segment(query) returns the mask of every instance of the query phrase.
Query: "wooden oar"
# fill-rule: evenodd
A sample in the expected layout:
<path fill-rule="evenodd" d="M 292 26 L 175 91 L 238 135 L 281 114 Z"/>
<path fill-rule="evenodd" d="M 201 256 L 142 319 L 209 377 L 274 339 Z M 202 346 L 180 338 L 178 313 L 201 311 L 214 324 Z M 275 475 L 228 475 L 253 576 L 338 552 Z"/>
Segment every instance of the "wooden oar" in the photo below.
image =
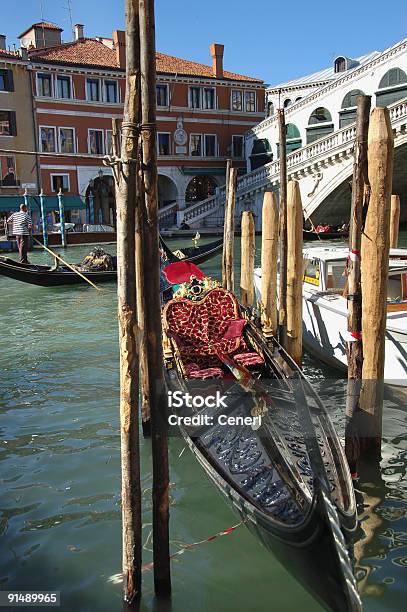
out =
<path fill-rule="evenodd" d="M 65 261 L 58 255 L 50 249 L 33 236 L 32 235 L 33 240 L 42 247 L 48 252 L 55 258 L 59 260 L 66 266 L 81 277 L 84 280 L 97 290 L 100 291 L 102 290 L 98 287 L 90 280 L 84 275 L 67 262 Z"/>

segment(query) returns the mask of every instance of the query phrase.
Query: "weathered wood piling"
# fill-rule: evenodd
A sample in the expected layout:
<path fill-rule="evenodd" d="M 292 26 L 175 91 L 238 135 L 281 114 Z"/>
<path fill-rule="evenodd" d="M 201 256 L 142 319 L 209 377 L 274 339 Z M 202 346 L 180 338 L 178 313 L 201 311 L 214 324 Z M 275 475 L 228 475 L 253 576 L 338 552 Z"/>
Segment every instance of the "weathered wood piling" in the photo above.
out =
<path fill-rule="evenodd" d="M 362 371 L 363 381 L 360 402 L 362 413 L 361 453 L 365 457 L 380 458 L 381 448 L 383 387 L 385 348 L 385 335 L 387 311 L 387 293 L 390 235 L 389 231 L 393 168 L 394 144 L 388 109 L 377 107 L 371 113 L 368 137 L 368 175 L 370 186 L 370 196 L 361 248 L 361 278 L 363 298 L 362 305 L 363 363 Z"/>
<path fill-rule="evenodd" d="M 279 162 L 280 168 L 279 191 L 280 246 L 279 253 L 280 258 L 279 279 L 279 339 L 284 348 L 287 348 L 287 174 L 286 151 L 286 130 L 284 108 L 278 110 L 279 144 Z"/>
<path fill-rule="evenodd" d="M 135 225 L 137 190 L 137 175 L 134 161 L 138 155 L 138 133 L 137 126 L 139 110 L 139 98 L 137 91 L 139 76 L 139 24 L 137 0 L 126 0 L 126 92 L 122 133 L 120 172 L 115 173 L 116 183 L 118 277 L 118 312 L 119 334 L 120 376 L 120 417 L 122 484 L 122 518 L 124 599 L 130 605 L 135 605 L 141 593 L 141 551 L 142 547 L 141 534 L 141 501 L 138 408 L 139 378 L 138 374 L 137 317 L 135 259 Z"/>
<path fill-rule="evenodd" d="M 348 329 L 347 357 L 348 361 L 348 380 L 346 404 L 346 415 L 347 419 L 345 439 L 345 451 L 351 472 L 356 475 L 359 453 L 359 445 L 356 413 L 358 409 L 362 375 L 363 354 L 362 341 L 362 305 L 361 282 L 361 263 L 360 256 L 363 216 L 363 209 L 369 200 L 367 147 L 370 106 L 371 100 L 370 96 L 358 96 L 357 103 L 356 138 L 355 143 L 353 171 L 349 242 L 349 250 L 347 288 Z"/>
<path fill-rule="evenodd" d="M 390 248 L 397 248 L 398 246 L 399 229 L 400 217 L 400 197 L 397 195 L 392 195 L 391 198 L 390 224 Z"/>
<path fill-rule="evenodd" d="M 279 214 L 276 196 L 274 192 L 265 192 L 264 196 L 262 214 L 262 241 L 261 264 L 262 281 L 261 288 L 261 317 L 264 334 L 270 333 L 276 337 L 278 324 L 277 307 L 277 272 L 278 250 L 279 220 Z"/>
<path fill-rule="evenodd" d="M 302 359 L 302 296 L 303 274 L 303 218 L 301 196 L 298 181 L 292 180 L 288 181 L 287 198 L 287 287 L 286 291 L 287 311 L 287 329 L 286 333 L 287 351 L 296 363 L 301 367 Z"/>
<path fill-rule="evenodd" d="M 167 419 L 168 405 L 164 387 L 160 291 L 160 266 L 158 220 L 157 168 L 156 147 L 156 60 L 154 0 L 139 0 L 140 22 L 141 111 L 142 166 L 143 172 L 144 202 L 142 219 L 143 223 L 142 239 L 143 243 L 144 293 L 148 312 L 145 321 L 147 360 L 147 371 L 143 375 L 148 376 L 148 388 L 150 404 L 153 468 L 153 536 L 154 582 L 156 595 L 167 596 L 171 591 L 169 548 L 169 475 L 167 429 Z"/>
<path fill-rule="evenodd" d="M 225 237 L 223 247 L 223 255 L 222 259 L 223 263 L 222 272 L 223 287 L 230 291 L 234 292 L 234 240 L 235 218 L 236 185 L 237 179 L 237 168 L 230 168 L 228 190 L 228 195 L 225 212 Z"/>
<path fill-rule="evenodd" d="M 244 211 L 242 214 L 241 227 L 241 267 L 240 290 L 240 297 L 242 305 L 249 307 L 253 306 L 254 298 L 254 274 L 255 252 L 255 226 L 252 212 L 248 211 Z"/>

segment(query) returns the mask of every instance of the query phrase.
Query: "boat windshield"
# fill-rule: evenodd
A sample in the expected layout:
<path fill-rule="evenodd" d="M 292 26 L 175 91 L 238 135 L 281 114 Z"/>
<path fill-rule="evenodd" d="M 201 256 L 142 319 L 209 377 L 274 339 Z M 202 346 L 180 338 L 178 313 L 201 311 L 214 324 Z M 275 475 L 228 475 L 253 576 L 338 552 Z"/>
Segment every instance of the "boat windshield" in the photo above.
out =
<path fill-rule="evenodd" d="M 320 263 L 318 259 L 304 259 L 304 270 L 303 281 L 310 284 L 314 285 L 319 286 L 320 270 Z"/>
<path fill-rule="evenodd" d="M 346 268 L 346 263 L 342 260 L 336 261 L 327 261 L 327 271 L 326 289 L 334 289 L 343 290 L 346 284 L 347 279 Z"/>

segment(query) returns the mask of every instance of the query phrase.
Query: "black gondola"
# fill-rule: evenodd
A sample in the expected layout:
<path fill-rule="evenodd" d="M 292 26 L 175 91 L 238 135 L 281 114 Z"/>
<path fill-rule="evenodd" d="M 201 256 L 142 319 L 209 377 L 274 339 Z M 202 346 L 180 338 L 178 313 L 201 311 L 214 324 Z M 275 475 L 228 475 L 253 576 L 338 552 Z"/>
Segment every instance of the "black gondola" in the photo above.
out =
<path fill-rule="evenodd" d="M 236 417 L 263 413 L 261 425 L 256 431 L 250 425 L 220 424 L 217 409 L 210 411 L 211 423 L 201 421 L 196 427 L 180 426 L 182 435 L 210 478 L 253 533 L 313 596 L 329 609 L 340 612 L 362 610 L 352 566 L 352 534 L 356 526 L 356 507 L 351 477 L 340 442 L 322 403 L 299 369 L 276 340 L 266 341 L 252 321 L 242 319 L 242 312 L 235 297 L 222 288 L 212 288 L 205 292 L 196 280 L 185 291 L 186 295 L 169 300 L 163 310 L 164 350 L 167 389 L 194 395 L 191 385 L 226 384 L 231 371 L 230 362 L 242 371 L 249 373 L 252 385 L 245 383 L 246 392 L 242 393 L 242 381 L 236 378 L 225 386 L 228 406 L 221 414 Z M 230 338 L 228 325 L 237 321 L 246 326 L 239 336 Z M 194 416 L 209 415 L 208 410 L 190 409 L 185 413 Z M 264 411 L 265 397 L 268 403 Z"/>
<path fill-rule="evenodd" d="M 26 264 L 22 264 L 10 258 L 0 256 L 0 274 L 10 278 L 31 284 L 47 287 L 80 284 L 86 284 L 86 281 L 67 267 L 62 265 L 57 268 L 45 265 Z M 203 263 L 219 253 L 222 248 L 222 240 L 197 247 L 189 247 L 182 250 L 185 257 L 181 259 L 174 254 L 160 237 L 160 243 L 165 252 L 170 263 L 180 261 L 189 261 L 195 263 Z M 91 271 L 81 270 L 84 275 L 90 280 L 96 284 L 115 281 L 117 278 L 117 271 L 113 270 Z"/>
<path fill-rule="evenodd" d="M 303 240 L 306 241 L 331 240 L 338 239 L 347 240 L 349 236 L 349 231 L 338 231 L 318 232 L 310 230 L 303 230 Z"/>

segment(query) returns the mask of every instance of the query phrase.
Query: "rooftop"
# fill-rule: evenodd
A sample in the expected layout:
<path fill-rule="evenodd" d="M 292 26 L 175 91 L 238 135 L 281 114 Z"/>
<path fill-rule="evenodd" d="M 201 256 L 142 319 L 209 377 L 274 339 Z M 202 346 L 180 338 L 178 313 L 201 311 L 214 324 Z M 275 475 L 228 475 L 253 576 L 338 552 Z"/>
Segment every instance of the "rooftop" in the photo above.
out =
<path fill-rule="evenodd" d="M 39 27 L 50 30 L 54 30 L 62 32 L 64 30 L 57 25 L 49 22 L 39 22 L 33 24 L 18 36 L 18 38 L 20 38 L 24 36 L 27 32 L 31 31 L 34 27 Z"/>
<path fill-rule="evenodd" d="M 343 75 L 343 72 L 339 72 L 335 73 L 334 68 L 334 62 L 330 67 L 322 69 L 316 72 L 289 81 L 274 85 L 269 86 L 268 89 L 271 90 L 285 89 L 299 86 L 315 84 L 316 83 L 323 84 L 333 80 Z M 354 59 L 347 58 L 351 63 L 350 70 L 365 63 L 371 60 L 376 56 L 381 55 L 381 52 L 374 51 Z"/>
<path fill-rule="evenodd" d="M 76 41 L 43 49 L 34 50 L 30 52 L 30 59 L 39 60 L 49 63 L 107 68 L 120 69 L 115 51 L 99 40 L 92 38 L 84 38 Z M 156 68 L 159 73 L 175 74 L 209 78 L 215 78 L 211 66 L 156 52 Z M 257 83 L 263 83 L 262 80 L 232 72 L 224 71 L 224 79 Z"/>

